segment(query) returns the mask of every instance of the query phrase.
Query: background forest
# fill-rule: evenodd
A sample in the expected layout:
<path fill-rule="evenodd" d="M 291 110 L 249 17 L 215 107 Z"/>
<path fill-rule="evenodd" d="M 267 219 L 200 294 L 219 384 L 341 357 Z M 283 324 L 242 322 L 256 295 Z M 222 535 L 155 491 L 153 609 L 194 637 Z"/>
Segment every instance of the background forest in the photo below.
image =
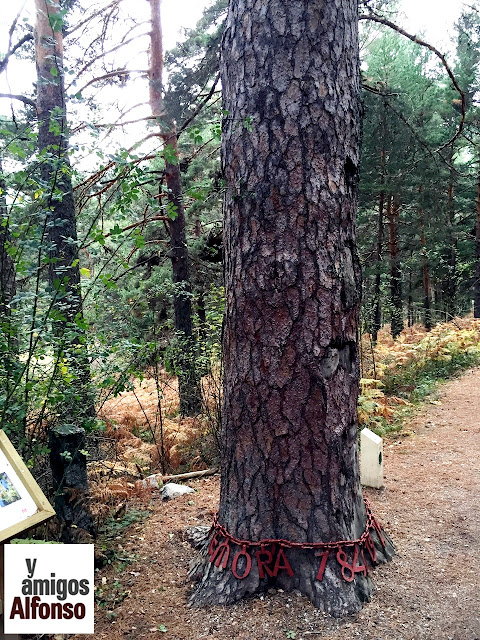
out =
<path fill-rule="evenodd" d="M 69 502 L 67 489 L 87 489 L 87 467 L 98 498 L 107 504 L 132 491 L 132 481 L 158 471 L 166 473 L 204 469 L 217 464 L 220 416 L 222 291 L 222 213 L 223 181 L 220 158 L 223 113 L 218 72 L 219 48 L 227 0 L 212 1 L 200 21 L 173 50 L 163 52 L 161 30 L 150 27 L 147 2 L 140 12 L 120 0 L 93 3 L 86 0 L 35 0 L 39 17 L 36 26 L 20 11 L 10 27 L 8 45 L 0 61 L 0 73 L 5 74 L 16 57 L 31 67 L 32 87 L 24 94 L 0 94 L 3 107 L 0 118 L 0 393 L 1 427 L 10 436 L 38 479 L 55 497 L 57 511 L 65 521 L 93 533 L 95 526 L 81 504 Z M 480 111 L 479 107 L 480 13 L 476 3 L 463 9 L 447 57 L 386 24 L 397 19 L 394 2 L 362 2 L 361 41 L 363 100 L 363 133 L 357 242 L 363 267 L 362 355 L 363 377 L 359 409 L 360 422 L 382 432 L 394 418 L 394 404 L 406 412 L 414 389 L 430 389 L 429 380 L 477 361 L 478 325 L 456 318 L 471 313 L 480 318 Z M 104 471 L 123 474 L 107 487 L 99 479 Z M 254 131 L 256 123 L 248 119 L 239 125 Z"/>

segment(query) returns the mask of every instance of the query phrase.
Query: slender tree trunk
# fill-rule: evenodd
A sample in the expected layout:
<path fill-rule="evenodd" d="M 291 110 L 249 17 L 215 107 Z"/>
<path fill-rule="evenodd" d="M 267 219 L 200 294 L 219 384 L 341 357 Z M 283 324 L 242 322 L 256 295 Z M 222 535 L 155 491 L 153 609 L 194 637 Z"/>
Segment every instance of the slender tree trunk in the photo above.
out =
<path fill-rule="evenodd" d="M 12 256 L 12 237 L 10 231 L 8 214 L 5 196 L 6 188 L 0 159 L 0 346 L 2 354 L 0 369 L 0 374 L 2 382 L 1 386 L 5 397 L 4 402 L 11 402 L 11 391 L 17 365 L 18 347 L 16 329 L 12 321 L 11 304 L 16 294 L 16 272 L 14 260 Z M 7 415 L 3 410 L 2 417 Z M 0 422 L 0 428 L 5 427 Z"/>
<path fill-rule="evenodd" d="M 179 352 L 177 360 L 180 407 L 180 414 L 185 415 L 194 415 L 200 413 L 202 405 L 199 375 L 196 364 L 196 351 L 192 323 L 192 296 L 184 210 L 176 128 L 174 122 L 165 110 L 163 94 L 163 51 L 161 17 L 161 0 L 150 0 L 151 12 L 151 35 L 150 102 L 152 114 L 156 118 L 160 128 L 165 150 L 165 180 L 167 188 L 168 210 L 172 218 L 169 222 L 171 257 L 173 281 L 176 286 L 174 294 L 174 306 L 175 326 L 179 339 Z"/>
<path fill-rule="evenodd" d="M 437 322 L 444 319 L 442 314 L 443 300 L 443 282 L 436 281 L 434 286 L 433 291 L 434 296 L 433 301 L 434 321 Z"/>
<path fill-rule="evenodd" d="M 372 340 L 376 343 L 378 336 L 378 332 L 381 327 L 382 314 L 381 291 L 381 269 L 383 242 L 383 219 L 385 196 L 385 192 L 382 190 L 379 195 L 378 217 L 377 230 L 377 241 L 375 258 L 376 266 L 374 289 L 374 313 L 372 325 Z"/>
<path fill-rule="evenodd" d="M 359 84 L 356 0 L 313 2 L 306 0 L 231 1 L 223 43 L 222 82 L 227 117 L 224 123 L 223 164 L 226 180 L 225 219 L 225 253 L 226 316 L 224 326 L 224 382 L 222 424 L 223 461 L 219 521 L 232 535 L 245 540 L 281 539 L 303 543 L 357 538 L 365 528 L 366 517 L 359 480 L 357 442 L 357 405 L 359 374 L 357 335 L 360 300 L 360 267 L 354 238 L 359 156 Z M 207 560 L 193 570 L 199 581 L 192 600 L 196 604 L 228 603 L 274 585 L 288 591 L 297 589 L 319 607 L 337 616 L 359 610 L 371 593 L 371 580 L 358 570 L 351 582 L 343 581 L 336 551 L 326 556 L 325 572 L 318 576 L 320 559 L 312 549 L 270 548 L 259 552 L 244 580 L 235 577 L 247 572 L 248 564 L 235 564 L 233 549 L 223 571 Z M 380 547 L 379 560 L 389 554 Z"/>
<path fill-rule="evenodd" d="M 0 158 L 0 320 L 2 324 L 2 330 L 7 331 L 10 325 L 11 315 L 10 304 L 16 293 L 16 274 L 14 261 L 11 255 L 11 236 L 9 226 L 9 222 L 5 196 L 6 191 L 6 187 L 3 175 L 1 160 Z"/>
<path fill-rule="evenodd" d="M 376 267 L 374 290 L 374 312 L 372 326 L 372 340 L 376 342 L 382 323 L 381 279 L 382 256 L 384 235 L 384 222 L 383 218 L 384 214 L 385 196 L 386 151 L 385 147 L 386 127 L 386 104 L 383 103 L 382 121 L 381 126 L 382 148 L 380 154 L 380 183 L 382 186 L 379 196 L 377 231 L 377 240 L 375 257 Z"/>
<path fill-rule="evenodd" d="M 58 407 L 56 424 L 51 426 L 56 435 L 50 438 L 54 486 L 57 491 L 55 503 L 56 510 L 64 525 L 63 540 L 76 539 L 79 528 L 94 534 L 94 526 L 85 501 L 88 485 L 85 456 L 79 452 L 85 448 L 84 424 L 96 414 L 90 386 L 90 376 L 85 340 L 81 337 L 83 322 L 75 211 L 68 152 L 66 111 L 64 85 L 62 25 L 60 0 L 35 0 L 37 18 L 36 22 L 35 43 L 37 70 L 38 147 L 41 159 L 40 174 L 44 193 L 43 202 L 46 217 L 45 232 L 49 254 L 49 282 L 55 297 L 54 324 L 57 341 L 75 381 L 68 384 L 61 379 L 58 384 L 63 384 L 66 397 L 65 406 Z M 68 455 L 58 457 L 58 452 L 69 451 L 70 433 L 74 433 L 78 451 L 69 453 L 74 456 L 76 473 L 71 472 L 72 462 Z M 68 512 L 68 518 L 63 517 Z"/>
<path fill-rule="evenodd" d="M 480 153 L 479 155 L 479 165 L 477 177 L 477 188 L 476 211 L 475 236 L 475 271 L 474 294 L 474 318 L 480 318 Z"/>
<path fill-rule="evenodd" d="M 408 288 L 407 314 L 407 321 L 408 327 L 413 326 L 414 322 L 413 294 L 413 278 L 411 270 L 409 271 Z"/>
<path fill-rule="evenodd" d="M 450 178 L 448 187 L 446 219 L 447 231 L 447 276 L 445 284 L 445 305 L 446 319 L 450 320 L 455 317 L 457 310 L 457 240 L 454 228 L 454 208 L 455 204 L 454 199 L 454 170 L 452 165 L 450 172 Z M 454 151 L 452 145 L 450 157 L 450 164 L 453 165 L 453 159 Z"/>
<path fill-rule="evenodd" d="M 396 338 L 404 328 L 403 313 L 402 284 L 402 275 L 400 266 L 400 262 L 398 242 L 398 225 L 400 205 L 397 196 L 393 196 L 389 194 L 387 202 L 387 216 L 389 227 L 389 236 L 388 245 L 390 260 L 390 290 L 391 294 L 390 298 L 391 312 L 391 331 L 393 338 Z"/>
<path fill-rule="evenodd" d="M 425 220 L 423 207 L 420 202 L 419 213 L 419 222 L 421 249 L 422 280 L 423 290 L 424 322 L 425 327 L 428 332 L 432 329 L 431 304 L 431 292 L 429 262 L 426 244 L 425 229 Z M 419 197 L 422 198 L 423 186 L 419 185 Z"/>

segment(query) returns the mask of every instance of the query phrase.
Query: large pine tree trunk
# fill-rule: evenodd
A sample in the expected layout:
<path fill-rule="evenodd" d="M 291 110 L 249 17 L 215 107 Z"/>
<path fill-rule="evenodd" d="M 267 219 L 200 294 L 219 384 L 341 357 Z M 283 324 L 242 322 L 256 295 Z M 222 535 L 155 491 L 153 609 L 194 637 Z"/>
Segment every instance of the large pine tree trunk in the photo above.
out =
<path fill-rule="evenodd" d="M 160 6 L 162 0 L 150 0 L 151 10 L 151 39 L 150 56 L 151 60 L 150 77 L 150 103 L 153 116 L 157 119 L 165 149 L 165 179 L 170 210 L 173 219 L 169 220 L 170 247 L 173 281 L 176 286 L 174 294 L 174 306 L 175 328 L 179 337 L 176 364 L 178 371 L 180 410 L 181 415 L 195 415 L 201 412 L 201 390 L 198 369 L 196 365 L 196 352 L 192 326 L 191 282 L 189 268 L 189 259 L 186 234 L 186 227 L 176 129 L 175 124 L 165 109 L 163 93 L 163 48 Z"/>
<path fill-rule="evenodd" d="M 231 2 L 223 44 L 222 82 L 227 116 L 224 125 L 223 164 L 226 180 L 225 223 L 225 261 L 226 311 L 224 330 L 223 460 L 219 521 L 235 537 L 252 541 L 282 539 L 304 543 L 358 538 L 365 528 L 366 516 L 359 480 L 357 446 L 357 401 L 359 377 L 357 334 L 360 299 L 360 270 L 355 241 L 355 222 L 359 153 L 359 84 L 356 0 L 269 0 L 262 3 L 248 0 Z M 313 550 L 288 549 L 284 553 L 275 549 L 276 559 L 260 554 L 270 570 L 254 559 L 248 577 L 237 579 L 248 567 L 232 564 L 233 549 L 224 571 L 207 560 L 195 570 L 199 581 L 192 598 L 195 604 L 228 603 L 254 592 L 264 591 L 272 584 L 287 590 L 298 589 L 317 606 L 338 616 L 358 610 L 371 594 L 371 580 L 359 572 L 351 582 L 343 581 L 335 552 L 329 553 L 323 579 L 316 579 L 320 561 Z"/>
<path fill-rule="evenodd" d="M 94 525 L 84 499 L 88 488 L 85 455 L 77 456 L 79 473 L 71 474 L 71 462 L 66 455 L 58 459 L 63 465 L 63 474 L 57 459 L 59 452 L 69 448 L 69 429 L 76 434 L 78 449 L 85 449 L 85 423 L 95 416 L 95 408 L 90 386 L 90 375 L 85 340 L 81 338 L 83 324 L 75 208 L 68 155 L 67 126 L 64 86 L 62 21 L 59 17 L 61 8 L 60 0 L 35 0 L 36 8 L 35 46 L 37 69 L 38 146 L 41 159 L 40 174 L 44 194 L 42 200 L 46 218 L 44 237 L 48 244 L 49 260 L 48 270 L 49 281 L 54 297 L 54 325 L 58 347 L 67 363 L 74 380 L 68 384 L 59 376 L 58 382 L 67 397 L 64 405 L 57 407 L 56 423 L 51 425 L 57 436 L 51 438 L 51 464 L 54 469 L 54 487 L 57 491 L 55 505 L 58 514 L 73 513 L 72 517 L 64 521 L 63 540 L 75 539 L 80 528 L 94 534 Z"/>

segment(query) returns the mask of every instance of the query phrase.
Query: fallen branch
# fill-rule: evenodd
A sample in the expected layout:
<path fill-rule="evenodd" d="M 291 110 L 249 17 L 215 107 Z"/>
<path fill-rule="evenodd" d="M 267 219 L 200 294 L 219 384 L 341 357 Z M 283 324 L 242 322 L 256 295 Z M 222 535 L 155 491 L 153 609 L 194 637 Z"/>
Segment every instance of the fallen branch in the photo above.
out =
<path fill-rule="evenodd" d="M 176 475 L 162 475 L 162 482 L 173 480 L 183 480 L 195 478 L 199 478 L 213 475 L 219 472 L 219 468 L 211 468 L 204 470 L 184 473 Z"/>

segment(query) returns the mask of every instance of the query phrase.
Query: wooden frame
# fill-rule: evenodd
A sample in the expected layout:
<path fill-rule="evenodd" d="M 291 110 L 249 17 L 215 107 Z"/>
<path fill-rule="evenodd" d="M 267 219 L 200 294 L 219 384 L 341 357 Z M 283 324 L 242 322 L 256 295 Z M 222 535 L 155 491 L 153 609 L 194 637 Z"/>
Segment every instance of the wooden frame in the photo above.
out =
<path fill-rule="evenodd" d="M 55 511 L 46 498 L 44 494 L 8 438 L 3 430 L 0 430 L 0 452 L 3 453 L 18 480 L 22 485 L 22 491 L 25 497 L 27 493 L 30 499 L 37 508 L 36 512 L 3 529 L 2 524 L 1 511 L 4 506 L 0 506 L 0 543 L 5 541 L 24 531 L 33 527 L 49 519 L 55 515 Z M 24 499 L 19 496 L 18 500 Z"/>

